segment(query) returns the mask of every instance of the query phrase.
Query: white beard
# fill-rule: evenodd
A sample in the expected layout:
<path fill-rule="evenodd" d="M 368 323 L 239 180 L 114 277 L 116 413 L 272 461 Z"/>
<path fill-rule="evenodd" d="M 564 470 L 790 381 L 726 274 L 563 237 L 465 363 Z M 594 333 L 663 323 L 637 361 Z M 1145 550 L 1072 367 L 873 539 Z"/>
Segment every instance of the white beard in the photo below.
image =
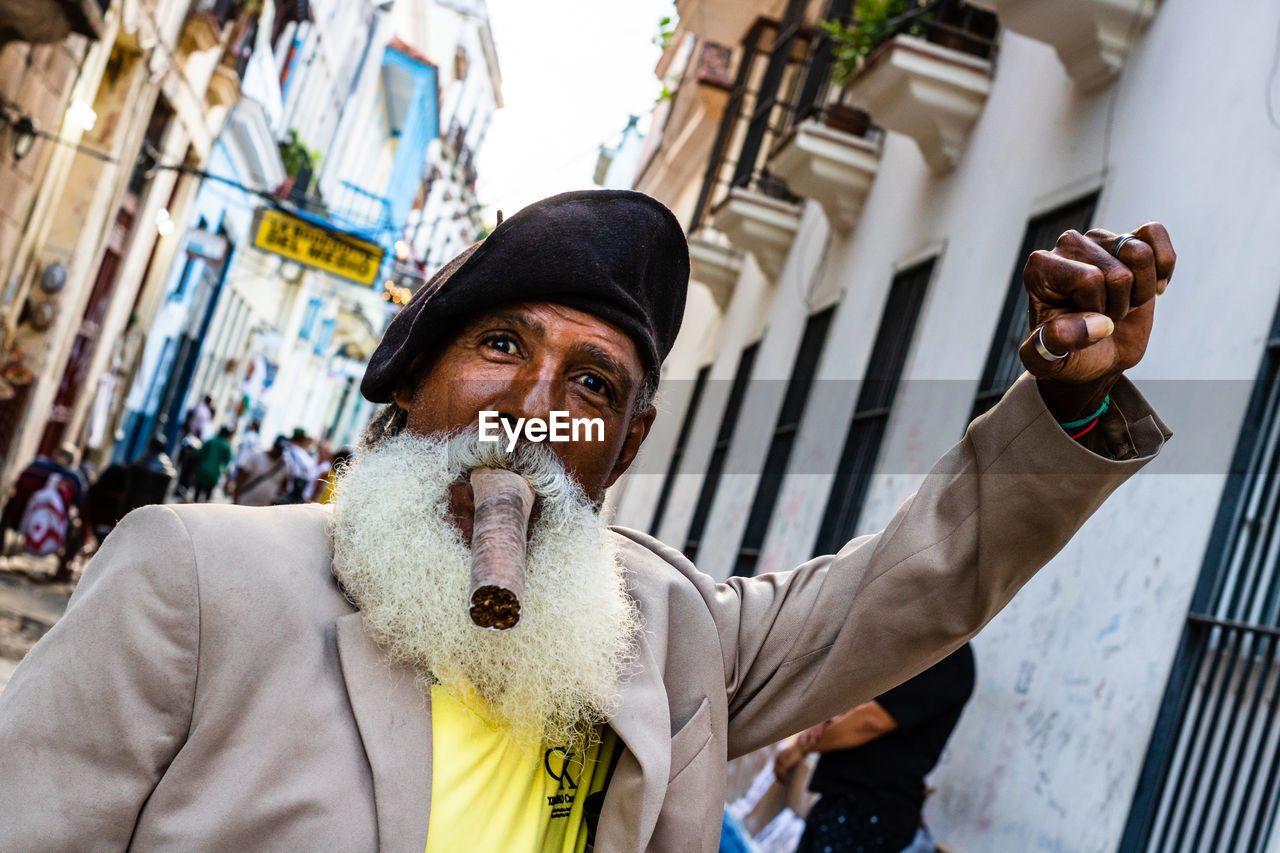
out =
<path fill-rule="evenodd" d="M 479 443 L 473 431 L 447 437 L 424 437 L 406 432 L 365 449 L 337 478 L 334 505 L 335 574 L 362 613 L 365 632 L 395 660 L 417 669 L 423 691 L 439 683 L 464 704 L 519 740 L 538 739 L 554 744 L 581 742 L 616 710 L 619 686 L 634 658 L 639 619 L 634 603 L 627 595 L 618 556 L 597 513 L 554 456 L 541 446 L 525 444 L 506 455 L 497 443 Z M 527 477 L 537 499 L 537 512 L 529 544 L 521 620 L 513 629 L 499 632 L 476 627 L 467 613 L 471 554 L 459 531 L 448 519 L 449 486 L 475 467 L 507 467 Z"/>

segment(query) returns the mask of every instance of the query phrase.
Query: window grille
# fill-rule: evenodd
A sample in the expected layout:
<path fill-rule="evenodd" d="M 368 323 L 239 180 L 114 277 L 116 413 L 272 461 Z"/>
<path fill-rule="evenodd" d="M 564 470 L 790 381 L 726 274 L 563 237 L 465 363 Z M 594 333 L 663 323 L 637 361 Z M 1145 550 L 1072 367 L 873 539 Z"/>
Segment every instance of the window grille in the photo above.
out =
<path fill-rule="evenodd" d="M 834 553 L 853 535 L 888 422 L 935 262 L 931 259 L 899 273 L 892 283 L 836 472 L 836 478 L 825 509 L 816 544 L 816 554 Z"/>
<path fill-rule="evenodd" d="M 649 529 L 652 534 L 656 536 L 665 514 L 676 478 L 679 473 L 699 407 L 703 391 L 710 372 L 709 364 L 699 370 L 693 386 L 686 411 L 670 459 L 670 463 L 661 488 Z"/>
<path fill-rule="evenodd" d="M 833 307 L 811 315 L 807 320 L 763 468 L 762 477 L 758 485 L 733 571 L 734 575 L 749 576 L 754 574 L 767 529 L 778 499 L 783 480 L 834 311 Z"/>
<path fill-rule="evenodd" d="M 1129 853 L 1179 853 L 1184 850 L 1241 853 L 1275 849 L 1277 812 L 1280 805 L 1280 614 L 1280 499 L 1280 316 L 1278 312 L 1238 443 L 1232 466 L 1146 758 L 1120 850 Z"/>
<path fill-rule="evenodd" d="M 745 348 L 741 354 L 708 465 L 692 518 L 684 550 L 687 557 L 692 561 L 696 560 L 698 549 L 723 472 L 724 466 L 736 427 L 740 411 L 759 346 L 758 342 Z"/>

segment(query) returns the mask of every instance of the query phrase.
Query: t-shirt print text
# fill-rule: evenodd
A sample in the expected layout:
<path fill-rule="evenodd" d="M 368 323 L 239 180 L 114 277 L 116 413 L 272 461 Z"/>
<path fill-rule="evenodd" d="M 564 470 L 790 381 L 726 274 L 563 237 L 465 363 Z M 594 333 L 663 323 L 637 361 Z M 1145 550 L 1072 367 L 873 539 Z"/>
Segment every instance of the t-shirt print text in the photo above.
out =
<path fill-rule="evenodd" d="M 548 805 L 551 809 L 550 819 L 569 817 L 576 796 L 584 765 L 580 757 L 575 762 L 575 753 L 569 752 L 564 747 L 553 747 L 544 752 L 544 767 L 550 778 L 558 783 L 554 794 L 547 796 Z"/>

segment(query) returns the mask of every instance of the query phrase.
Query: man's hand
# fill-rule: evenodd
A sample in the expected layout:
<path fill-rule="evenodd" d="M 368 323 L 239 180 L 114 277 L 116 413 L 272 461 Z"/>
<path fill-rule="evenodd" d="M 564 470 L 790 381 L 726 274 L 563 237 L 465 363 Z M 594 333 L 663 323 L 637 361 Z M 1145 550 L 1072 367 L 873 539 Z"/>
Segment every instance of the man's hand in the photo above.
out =
<path fill-rule="evenodd" d="M 1098 228 L 1083 235 L 1073 230 L 1062 234 L 1053 250 L 1033 253 L 1022 272 L 1028 295 L 1031 333 L 1020 349 L 1020 357 L 1027 370 L 1039 380 L 1042 396 L 1059 421 L 1073 420 L 1096 409 L 1123 371 L 1139 363 L 1145 351 L 1153 324 L 1155 297 L 1168 287 L 1177 260 L 1168 234 L 1163 226 L 1153 221 L 1132 232 L 1137 239 L 1125 241 L 1118 258 L 1109 253 L 1118 235 Z M 1050 353 L 1066 357 L 1049 361 L 1037 350 L 1038 339 Z"/>
<path fill-rule="evenodd" d="M 784 785 L 789 784 L 791 776 L 794 770 L 804 759 L 806 750 L 799 745 L 797 741 L 793 740 L 776 753 L 774 763 L 774 773 L 778 781 Z"/>

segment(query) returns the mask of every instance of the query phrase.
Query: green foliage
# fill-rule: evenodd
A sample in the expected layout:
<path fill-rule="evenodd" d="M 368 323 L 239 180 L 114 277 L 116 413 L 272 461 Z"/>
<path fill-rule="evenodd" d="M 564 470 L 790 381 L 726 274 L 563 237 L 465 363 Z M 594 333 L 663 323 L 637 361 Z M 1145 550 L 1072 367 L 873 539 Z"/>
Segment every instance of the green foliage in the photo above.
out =
<path fill-rule="evenodd" d="M 899 24 L 899 20 L 912 6 L 910 0 L 855 0 L 853 25 L 846 25 L 839 20 L 821 21 L 820 26 L 834 44 L 834 60 L 832 70 L 832 81 L 837 86 L 844 86 L 857 72 L 870 54 L 893 34 Z"/>
<path fill-rule="evenodd" d="M 651 43 L 658 47 L 664 51 L 669 47 L 678 27 L 670 15 L 669 15 L 662 17 L 659 21 L 659 29 L 657 34 L 651 39 Z"/>
<path fill-rule="evenodd" d="M 676 89 L 671 86 L 667 81 L 663 81 L 663 86 L 661 91 L 655 100 L 655 103 L 662 103 L 674 100 Z"/>
<path fill-rule="evenodd" d="M 296 129 L 290 128 L 287 133 L 285 140 L 279 143 L 279 148 L 282 160 L 286 173 L 289 177 L 296 177 L 304 166 L 310 166 L 313 172 L 318 168 L 322 155 L 318 152 L 308 148 L 298 137 Z"/>

